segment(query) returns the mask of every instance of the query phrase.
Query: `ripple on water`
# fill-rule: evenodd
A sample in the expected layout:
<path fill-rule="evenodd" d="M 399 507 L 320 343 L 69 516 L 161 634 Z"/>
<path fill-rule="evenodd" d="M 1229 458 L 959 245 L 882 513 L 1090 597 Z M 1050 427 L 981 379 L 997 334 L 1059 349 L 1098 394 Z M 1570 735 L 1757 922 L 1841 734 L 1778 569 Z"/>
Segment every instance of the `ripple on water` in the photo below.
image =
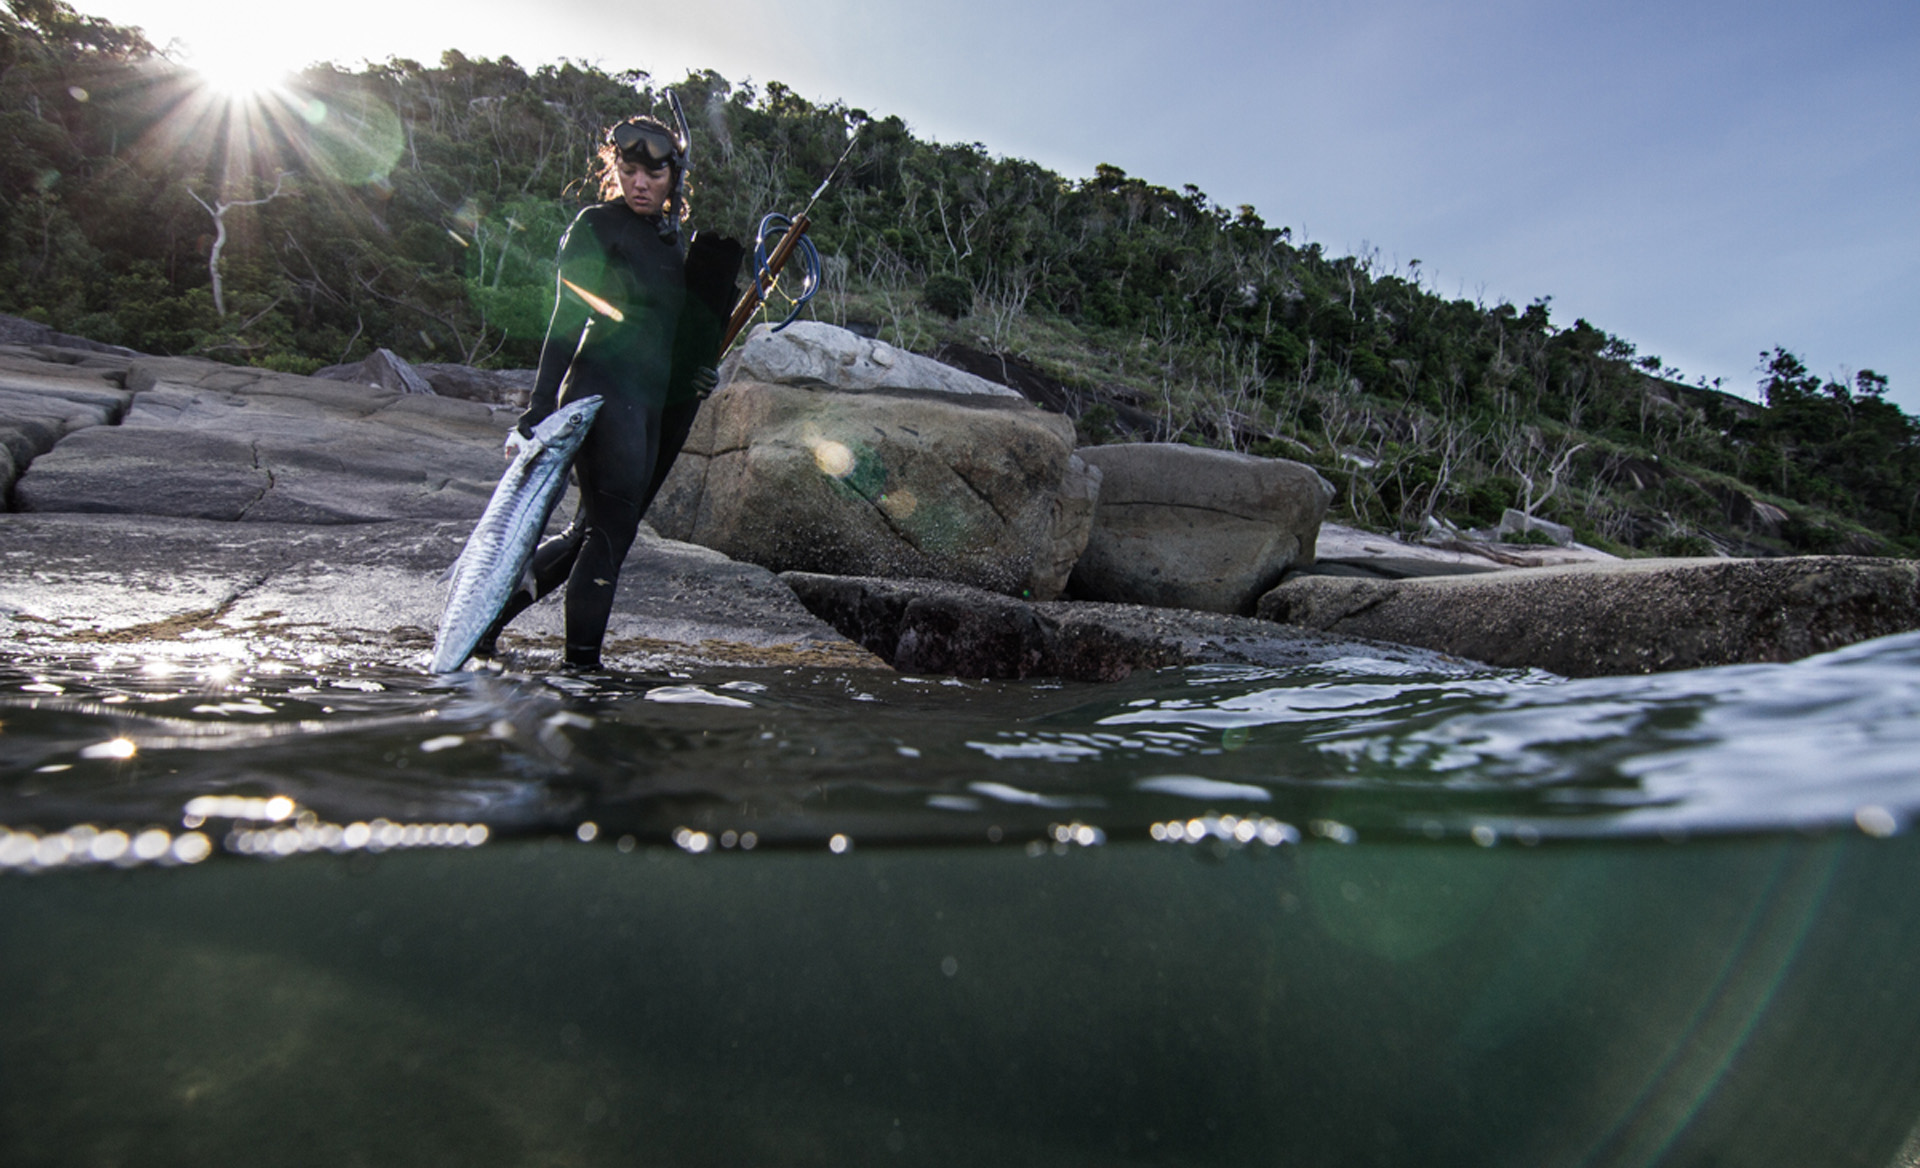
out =
<path fill-rule="evenodd" d="M 1841 828 L 1880 837 L 1904 831 L 1920 802 L 1908 761 L 1920 746 L 1920 635 L 1910 633 L 1793 663 L 1572 681 L 1538 673 L 1464 667 L 1440 673 L 1362 657 L 1287 670 L 1215 666 L 1144 673 L 1112 685 L 987 683 L 794 669 L 578 679 L 472 674 L 449 680 L 380 669 L 328 671 L 281 663 L 146 664 L 136 658 L 0 661 L 0 716 L 9 750 L 0 774 L 0 867 L 40 870 L 92 864 L 197 863 L 205 850 L 274 857 L 344 849 L 461 846 L 516 832 L 561 833 L 602 844 L 638 839 L 720 854 L 739 842 L 810 847 L 907 841 L 1079 843 L 1082 827 L 1104 842 L 1201 839 L 1245 846 L 1276 832 L 1336 842 L 1407 836 L 1494 845 L 1566 837 Z"/>

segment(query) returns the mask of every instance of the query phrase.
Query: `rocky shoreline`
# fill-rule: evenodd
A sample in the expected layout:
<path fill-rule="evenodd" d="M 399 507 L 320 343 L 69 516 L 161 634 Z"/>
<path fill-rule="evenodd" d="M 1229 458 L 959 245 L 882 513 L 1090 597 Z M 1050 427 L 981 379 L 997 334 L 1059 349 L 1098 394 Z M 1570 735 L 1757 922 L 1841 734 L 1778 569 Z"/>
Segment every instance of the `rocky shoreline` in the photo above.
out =
<path fill-rule="evenodd" d="M 1281 665 L 1359 655 L 1442 666 L 1449 657 L 1584 676 L 1796 657 L 1920 625 L 1920 576 L 1911 562 L 1834 557 L 1781 560 L 1616 561 L 1582 548 L 1413 544 L 1320 524 L 1308 471 L 1284 471 L 1308 490 L 1284 503 L 1290 528 L 1236 563 L 1224 563 L 1263 519 L 1209 486 L 1162 500 L 1196 551 L 1169 558 L 1145 584 L 1067 582 L 1067 568 L 1102 537 L 1096 493 L 1109 447 L 1074 451 L 1047 414 L 1003 388 L 894 386 L 910 363 L 880 348 L 806 367 L 807 388 L 854 424 L 907 432 L 803 450 L 802 466 L 832 446 L 891 469 L 870 484 L 844 472 L 819 504 L 879 517 L 869 544 L 834 550 L 843 575 L 731 548 L 714 515 L 765 511 L 754 499 L 745 471 L 773 461 L 728 428 L 772 400 L 741 375 L 708 406 L 717 411 L 694 477 L 669 490 L 679 525 L 728 552 L 643 532 L 625 570 L 606 649 L 610 667 L 644 673 L 718 664 L 886 669 L 983 677 L 1119 678 L 1136 669 L 1211 662 Z M 206 652 L 421 669 L 445 593 L 441 580 L 492 488 L 522 378 L 433 372 L 462 395 L 439 394 L 404 363 L 314 378 L 141 354 L 0 326 L 0 642 L 21 655 L 64 657 L 106 652 Z M 561 642 L 557 602 L 527 612 L 502 642 L 510 666 L 538 671 L 556 663 Z M 975 418 L 1024 460 L 1011 472 L 952 456 Z M 1165 574 L 1211 556 L 1189 594 L 1203 598 L 1185 607 Z M 968 547 L 1037 565 L 999 580 Z M 991 544 L 952 527 L 967 507 L 975 524 L 1006 519 Z M 839 363 L 875 383 L 843 391 L 819 384 Z M 1177 484 L 1185 472 L 1150 460 L 1130 481 Z M 1118 532 L 1136 542 L 1153 530 L 1135 509 Z M 1224 469 L 1272 493 L 1267 471 L 1234 465 Z M 945 579 L 901 578 L 890 563 L 954 573 Z M 1158 608 L 1127 602 L 1128 587 L 1152 587 Z M 947 476 L 965 507 L 935 498 Z"/>

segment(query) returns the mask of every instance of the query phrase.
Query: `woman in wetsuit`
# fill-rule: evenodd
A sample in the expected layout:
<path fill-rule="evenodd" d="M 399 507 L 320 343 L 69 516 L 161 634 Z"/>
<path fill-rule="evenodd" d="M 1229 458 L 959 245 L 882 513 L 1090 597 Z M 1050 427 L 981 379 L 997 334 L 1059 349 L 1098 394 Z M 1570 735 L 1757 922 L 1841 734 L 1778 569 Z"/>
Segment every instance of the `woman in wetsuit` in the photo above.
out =
<path fill-rule="evenodd" d="M 535 592 L 517 591 L 475 651 L 480 656 L 497 656 L 497 635 L 518 613 L 565 581 L 565 662 L 572 668 L 597 668 L 620 570 L 641 519 L 683 444 L 702 397 L 712 388 L 717 354 L 731 300 L 741 249 L 731 241 L 696 240 L 689 255 L 679 236 L 685 176 L 685 143 L 654 118 L 636 117 L 613 127 L 599 155 L 602 203 L 581 211 L 561 241 L 556 301 L 530 402 L 506 442 L 509 458 L 557 404 L 599 394 L 604 402 L 575 462 L 581 504 L 569 528 L 539 546 L 530 565 Z"/>

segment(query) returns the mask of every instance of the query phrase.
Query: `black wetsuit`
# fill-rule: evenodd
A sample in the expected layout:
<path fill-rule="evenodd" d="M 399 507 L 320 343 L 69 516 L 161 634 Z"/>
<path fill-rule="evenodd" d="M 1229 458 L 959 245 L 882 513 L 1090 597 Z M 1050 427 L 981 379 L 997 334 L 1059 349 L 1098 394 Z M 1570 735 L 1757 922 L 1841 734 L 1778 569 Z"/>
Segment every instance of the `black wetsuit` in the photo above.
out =
<path fill-rule="evenodd" d="M 566 659 L 570 665 L 597 666 L 621 567 L 641 519 L 672 465 L 701 402 L 696 370 L 713 364 L 723 326 L 710 306 L 687 295 L 684 263 L 675 242 L 662 235 L 659 217 L 640 216 L 618 199 L 582 210 L 562 240 L 557 302 L 542 350 L 534 392 L 518 424 L 523 435 L 561 403 L 599 394 L 604 402 L 574 464 L 582 499 L 570 527 L 539 546 L 531 564 L 536 593 L 517 592 L 481 645 L 488 651 L 502 626 L 565 580 Z M 567 286 L 571 283 L 604 303 L 596 304 Z"/>

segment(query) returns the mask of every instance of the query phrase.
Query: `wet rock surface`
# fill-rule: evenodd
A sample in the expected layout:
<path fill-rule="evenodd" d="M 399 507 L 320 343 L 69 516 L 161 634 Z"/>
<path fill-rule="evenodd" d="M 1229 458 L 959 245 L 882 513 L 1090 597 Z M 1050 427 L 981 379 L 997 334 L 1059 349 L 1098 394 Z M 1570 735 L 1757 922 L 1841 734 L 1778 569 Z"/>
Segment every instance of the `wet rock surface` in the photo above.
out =
<path fill-rule="evenodd" d="M 951 582 L 848 577 L 789 572 L 780 577 L 813 613 L 899 671 L 999 679 L 1054 678 L 1112 682 L 1139 670 L 1195 664 L 1238 664 L 1283 667 L 1361 656 L 1448 671 L 1460 662 L 1431 652 L 1300 629 L 1280 629 L 1254 618 L 1123 604 L 1060 601 L 1031 602 Z"/>
<path fill-rule="evenodd" d="M 1304 576 L 1288 580 L 1260 600 L 1260 617 L 1327 632 L 1417 645 L 1498 665 L 1529 666 L 1576 677 L 1647 673 L 1749 662 L 1788 661 L 1872 638 L 1920 628 L 1920 563 L 1857 557 L 1799 557 L 1754 560 L 1710 559 L 1621 561 L 1613 564 L 1567 564 L 1526 571 L 1395 580 Z"/>
<path fill-rule="evenodd" d="M 403 521 L 350 525 L 245 524 L 154 516 L 0 514 L 0 639 L 58 652 L 170 642 L 217 651 L 238 641 L 251 653 L 424 667 L 444 597 L 443 575 L 471 530 L 466 521 Z M 701 549 L 660 539 L 644 531 L 626 565 L 606 644 L 610 666 L 654 670 L 701 662 L 877 667 L 880 663 L 812 616 L 772 574 Z M 501 639 L 505 663 L 512 668 L 545 669 L 557 662 L 563 645 L 561 608 L 556 598 L 524 613 Z"/>

